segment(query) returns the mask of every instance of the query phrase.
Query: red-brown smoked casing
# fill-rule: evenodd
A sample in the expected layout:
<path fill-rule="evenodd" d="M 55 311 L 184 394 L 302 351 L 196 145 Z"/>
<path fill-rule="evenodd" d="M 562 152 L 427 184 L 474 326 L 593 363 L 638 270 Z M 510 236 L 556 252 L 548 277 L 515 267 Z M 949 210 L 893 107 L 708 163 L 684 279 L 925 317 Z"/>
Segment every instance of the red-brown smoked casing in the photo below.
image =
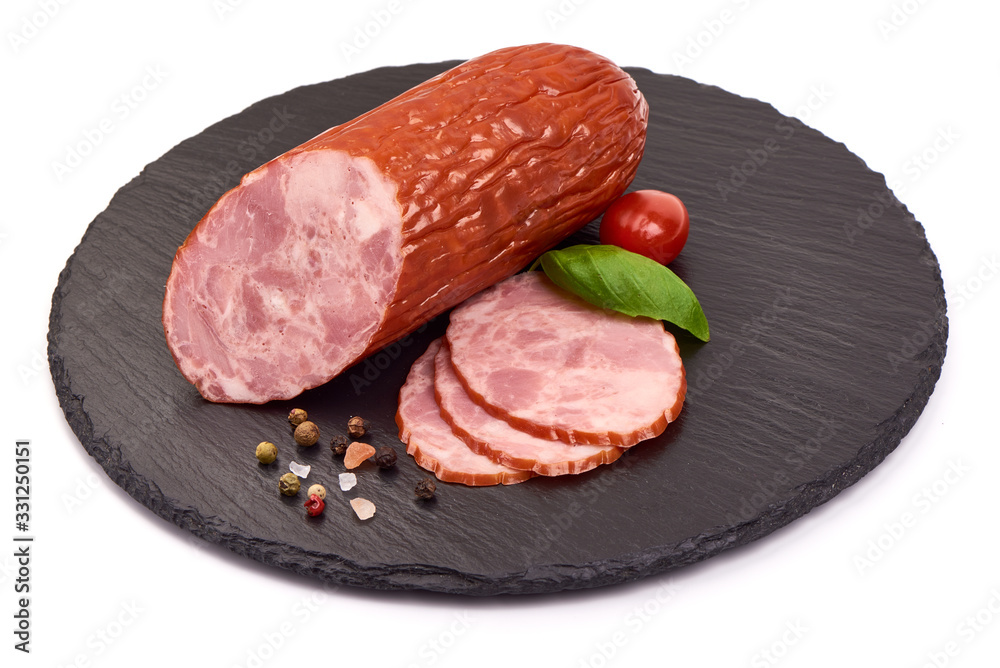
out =
<path fill-rule="evenodd" d="M 358 360 L 398 339 L 440 313 L 511 274 L 603 212 L 633 179 L 644 148 L 648 107 L 632 78 L 609 60 L 581 48 L 550 43 L 502 49 L 467 62 L 421 84 L 356 119 L 325 132 L 245 175 L 239 185 L 222 196 L 177 251 L 165 291 L 163 322 L 168 345 L 182 374 L 210 401 L 259 403 L 288 398 L 324 383 Z"/>

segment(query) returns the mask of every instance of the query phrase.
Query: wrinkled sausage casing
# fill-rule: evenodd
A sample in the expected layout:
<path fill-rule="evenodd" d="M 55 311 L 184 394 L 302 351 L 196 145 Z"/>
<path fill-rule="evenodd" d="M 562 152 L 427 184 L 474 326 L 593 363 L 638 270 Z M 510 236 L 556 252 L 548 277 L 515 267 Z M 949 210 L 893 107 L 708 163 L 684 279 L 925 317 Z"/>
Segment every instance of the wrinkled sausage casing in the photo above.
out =
<path fill-rule="evenodd" d="M 503 49 L 469 61 L 423 83 L 350 122 L 334 127 L 245 175 L 239 185 L 222 196 L 178 249 L 166 287 L 163 320 L 168 345 L 182 374 L 210 401 L 258 403 L 289 398 L 327 381 L 368 354 L 382 348 L 438 314 L 513 273 L 600 214 L 632 181 L 644 148 L 648 107 L 630 76 L 606 58 L 573 46 L 542 44 Z"/>

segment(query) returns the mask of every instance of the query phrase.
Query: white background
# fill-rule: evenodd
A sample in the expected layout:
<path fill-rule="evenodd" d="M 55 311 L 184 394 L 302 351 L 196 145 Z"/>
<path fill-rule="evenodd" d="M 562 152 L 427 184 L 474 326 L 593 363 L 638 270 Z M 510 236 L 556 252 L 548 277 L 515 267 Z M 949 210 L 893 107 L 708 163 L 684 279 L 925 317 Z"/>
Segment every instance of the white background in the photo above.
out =
<path fill-rule="evenodd" d="M 186 659 L 212 666 L 372 665 L 723 666 L 993 666 L 1000 655 L 1000 455 L 996 428 L 997 186 L 1000 4 L 986 1 L 846 0 L 822 3 L 787 0 L 719 0 L 703 3 L 624 0 L 464 2 L 403 0 L 388 14 L 389 0 L 358 0 L 348 3 L 187 0 L 175 2 L 5 0 L 1 17 L 3 213 L 0 217 L 0 266 L 4 313 L 0 457 L 0 666 L 166 666 Z M 951 335 L 942 379 L 917 425 L 883 465 L 837 498 L 763 540 L 686 569 L 623 586 L 549 596 L 479 600 L 431 595 L 323 590 L 313 581 L 270 569 L 200 541 L 155 516 L 116 487 L 81 447 L 60 413 L 45 360 L 47 317 L 57 275 L 90 223 L 120 187 L 176 143 L 265 96 L 376 67 L 471 57 L 503 45 L 555 40 L 588 47 L 624 65 L 683 75 L 774 104 L 841 142 L 885 176 L 924 227 L 942 266 L 950 305 Z M 32 440 L 32 654 L 14 652 L 13 443 L 18 437 Z M 82 163 L 60 178 L 52 167 L 107 118 L 112 126 Z M 379 14 L 387 24 L 348 58 L 343 49 Z M 126 117 L 120 112 L 123 94 L 135 104 Z"/>

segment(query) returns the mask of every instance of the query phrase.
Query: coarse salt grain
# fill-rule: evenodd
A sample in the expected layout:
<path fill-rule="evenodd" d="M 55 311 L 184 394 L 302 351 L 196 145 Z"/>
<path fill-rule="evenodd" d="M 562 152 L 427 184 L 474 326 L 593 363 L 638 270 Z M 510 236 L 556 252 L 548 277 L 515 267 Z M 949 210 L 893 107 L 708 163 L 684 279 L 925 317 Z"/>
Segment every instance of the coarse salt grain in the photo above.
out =
<path fill-rule="evenodd" d="M 309 474 L 311 470 L 311 465 L 302 465 L 292 460 L 289 465 L 290 471 L 300 478 L 306 478 Z"/>
<path fill-rule="evenodd" d="M 375 513 L 375 505 L 369 500 L 362 498 L 355 498 L 350 501 L 352 507 L 360 520 L 366 520 L 372 517 Z"/>
<path fill-rule="evenodd" d="M 342 491 L 348 491 L 357 485 L 357 479 L 355 473 L 341 473 L 339 476 L 339 483 Z"/>
<path fill-rule="evenodd" d="M 376 451 L 374 447 L 369 444 L 360 442 L 352 442 L 348 447 L 345 453 L 344 464 L 347 469 L 353 469 L 358 467 L 362 463 L 373 456 Z"/>

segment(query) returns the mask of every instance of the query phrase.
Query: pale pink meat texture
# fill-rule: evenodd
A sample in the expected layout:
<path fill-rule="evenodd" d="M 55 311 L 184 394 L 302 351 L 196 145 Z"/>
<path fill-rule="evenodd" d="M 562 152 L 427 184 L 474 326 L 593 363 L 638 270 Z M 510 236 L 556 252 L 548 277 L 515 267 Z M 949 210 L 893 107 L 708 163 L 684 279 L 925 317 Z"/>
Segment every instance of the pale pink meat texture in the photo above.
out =
<path fill-rule="evenodd" d="M 551 476 L 582 473 L 603 464 L 614 462 L 623 454 L 624 449 L 611 445 L 571 445 L 561 441 L 544 439 L 516 429 L 507 422 L 492 416 L 470 398 L 454 372 L 448 347 L 441 346 L 435 357 L 435 394 L 442 416 L 456 434 L 473 450 L 495 461 L 513 468 L 532 471 L 540 475 Z"/>
<path fill-rule="evenodd" d="M 183 375 L 194 382 L 203 396 L 214 401 L 261 403 L 274 398 L 289 398 L 325 382 L 365 352 L 395 290 L 401 258 L 399 226 L 385 225 L 383 219 L 400 216 L 393 187 L 378 174 L 371 160 L 352 158 L 340 152 L 302 152 L 246 176 L 240 188 L 230 191 L 199 224 L 176 257 L 166 292 L 163 319 L 172 352 Z M 351 240 L 351 252 L 344 252 L 347 238 Z"/>
<path fill-rule="evenodd" d="M 478 294 L 452 311 L 446 336 L 455 372 L 470 397 L 490 414 L 538 437 L 574 444 L 616 445 L 626 447 L 660 434 L 680 411 L 686 390 L 684 370 L 675 339 L 658 320 L 630 316 L 596 307 L 554 285 L 541 271 L 518 274 Z"/>
<path fill-rule="evenodd" d="M 433 342 L 425 352 L 412 366 L 406 381 L 400 391 L 396 420 L 400 430 L 400 440 L 407 444 L 407 451 L 421 467 L 431 471 L 442 481 L 462 483 L 471 486 L 481 486 L 519 483 L 533 476 L 532 472 L 512 469 L 474 452 L 452 432 L 451 427 L 442 419 L 434 392 L 434 358 L 442 342 L 438 339 Z"/>

